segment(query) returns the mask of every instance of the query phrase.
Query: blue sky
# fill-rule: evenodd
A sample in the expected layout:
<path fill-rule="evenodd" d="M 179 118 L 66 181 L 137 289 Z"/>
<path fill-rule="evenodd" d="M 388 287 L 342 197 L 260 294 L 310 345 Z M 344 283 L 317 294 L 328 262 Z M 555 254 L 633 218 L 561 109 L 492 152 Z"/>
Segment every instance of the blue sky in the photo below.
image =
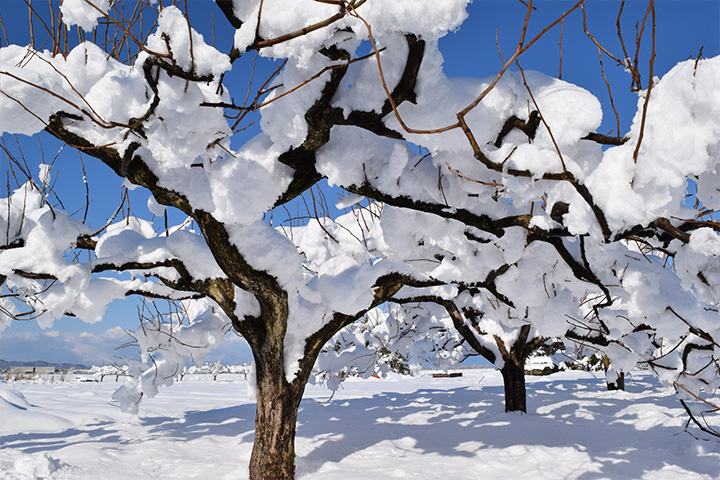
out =
<path fill-rule="evenodd" d="M 64 318 L 47 330 L 42 330 L 33 322 L 18 322 L 0 334 L 0 359 L 24 361 L 39 359 L 56 362 L 109 363 L 118 355 L 126 356 L 132 352 L 113 350 L 129 339 L 122 330 L 137 328 L 136 301 L 113 302 L 103 322 L 89 326 L 74 318 Z M 444 67 L 448 76 L 492 77 L 501 66 L 496 44 L 496 39 L 505 58 L 513 54 L 527 8 L 518 0 L 475 1 L 469 8 L 470 16 L 461 29 L 439 41 L 446 60 Z M 704 58 L 720 55 L 720 0 L 657 0 L 656 4 L 657 24 L 657 53 L 654 74 L 661 77 L 678 62 L 697 55 L 702 45 Z M 609 104 L 607 88 L 601 75 L 597 49 L 582 31 L 582 14 L 579 8 L 565 19 L 562 26 L 562 79 L 580 85 L 596 95 L 603 105 L 604 121 L 600 131 L 604 134 L 616 129 L 616 121 Z M 102 165 L 91 157 L 84 160 L 91 191 L 90 219 L 92 223 L 101 224 L 120 202 L 120 182 Z M 588 28 L 603 46 L 620 58 L 622 53 L 615 25 L 620 1 L 596 0 L 587 2 Z M 68 211 L 72 212 L 85 206 L 85 194 L 78 153 L 67 148 L 60 155 L 63 166 L 57 173 L 57 189 Z M 521 67 L 558 77 L 560 71 L 560 50 L 561 28 L 557 26 L 520 58 Z M 605 72 L 611 85 L 623 132 L 629 127 L 636 108 L 637 94 L 630 91 L 630 76 L 611 59 L 603 57 Z M 27 44 L 30 40 L 26 7 L 23 0 L 1 0 L 0 8 L 3 24 L 11 43 Z M 536 0 L 528 34 L 530 39 L 575 3 L 562 0 Z M 641 20 L 647 8 L 647 1 L 631 0 L 626 2 L 621 24 L 628 50 L 634 55 L 635 22 Z M 190 17 L 194 26 L 210 38 L 211 12 L 215 5 L 208 0 L 188 0 Z M 208 359 L 229 362 L 242 362 L 251 359 L 249 351 L 240 339 L 229 337 L 229 341 Z M 215 16 L 217 46 L 230 45 L 232 33 L 218 10 Z M 647 86 L 650 38 L 649 33 L 643 40 L 640 58 L 643 86 Z M 36 139 L 20 139 L 30 163 L 41 163 Z M 136 191 L 131 200 L 133 211 L 140 215 L 147 215 L 147 195 Z M 47 162 L 60 148 L 60 143 L 43 137 L 43 152 Z M 236 75 L 246 74 L 252 59 L 247 57 L 233 67 Z M 7 160 L 0 153 L 0 170 L 4 186 L 7 176 Z M 40 11 L 46 8 L 48 2 L 33 2 Z M 14 145 L 15 138 L 5 136 L 4 141 Z M 37 20 L 34 33 L 41 37 Z M 0 31 L 0 41 L 5 47 L 5 38 Z"/>

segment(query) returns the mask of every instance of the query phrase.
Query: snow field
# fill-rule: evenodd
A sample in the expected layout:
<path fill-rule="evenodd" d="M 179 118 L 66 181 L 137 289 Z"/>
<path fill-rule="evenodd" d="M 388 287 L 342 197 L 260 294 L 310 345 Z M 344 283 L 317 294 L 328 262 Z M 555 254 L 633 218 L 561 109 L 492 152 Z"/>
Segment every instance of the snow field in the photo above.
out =
<path fill-rule="evenodd" d="M 438 39 L 459 26 L 466 17 L 467 0 L 397 2 L 374 0 L 331 25 L 260 50 L 262 56 L 287 60 L 260 109 L 260 133 L 234 151 L 230 140 L 234 135 L 222 109 L 205 107 L 230 102 L 233 84 L 221 75 L 231 68 L 229 56 L 209 44 L 174 5 L 163 8 L 143 50 L 127 65 L 109 56 L 100 46 L 87 42 L 76 45 L 66 57 L 17 45 L 3 46 L 0 61 L 4 95 L 0 95 L 0 132 L 30 135 L 42 131 L 53 114 L 70 109 L 61 129 L 97 145 L 138 156 L 159 182 L 144 185 L 157 195 L 149 210 L 159 215 L 157 200 L 167 193 L 186 198 L 185 212 L 205 212 L 223 227 L 219 240 L 254 270 L 274 276 L 288 299 L 283 355 L 288 382 L 295 378 L 309 339 L 337 314 L 355 315 L 373 306 L 376 282 L 386 275 L 401 274 L 421 283 L 429 279 L 445 284 L 431 293 L 483 313 L 481 342 L 494 344 L 493 335 L 509 342 L 530 318 L 536 336 L 555 337 L 567 332 L 567 318 L 584 318 L 584 299 L 605 295 L 614 302 L 597 304 L 614 369 L 626 370 L 652 356 L 657 338 L 669 339 L 672 355 L 662 357 L 659 373 L 667 384 L 677 381 L 696 394 L 720 388 L 720 378 L 701 366 L 718 362 L 706 344 L 719 335 L 716 303 L 720 289 L 717 261 L 720 239 L 711 225 L 688 221 L 694 227 L 669 244 L 660 237 L 667 219 L 701 219 L 705 213 L 689 209 L 685 191 L 695 183 L 698 207 L 717 208 L 720 57 L 681 62 L 637 96 L 638 111 L 625 144 L 604 148 L 584 138 L 602 123 L 601 103 L 587 90 L 537 72 L 507 72 L 465 120 L 488 160 L 479 163 L 459 128 L 436 134 L 403 134 L 393 115 L 382 120 L 403 139 L 380 136 L 350 121 L 351 112 L 381 112 L 385 99 L 376 68 L 382 64 L 386 84 L 397 85 L 411 56 L 411 34 L 423 41 L 422 67 L 414 81 L 415 101 L 401 103 L 397 109 L 408 124 L 424 128 L 444 126 L 491 84 L 492 78 L 450 78 L 445 74 Z M 15 232 L 0 255 L 0 273 L 7 293 L 0 296 L 0 309 L 18 315 L 15 299 L 44 307 L 36 322 L 45 329 L 68 312 L 89 323 L 100 321 L 109 302 L 139 291 L 151 297 L 178 299 L 188 295 L 170 286 L 181 276 L 186 283 L 227 277 L 216 262 L 219 252 L 185 221 L 159 236 L 153 218 L 116 223 L 98 231 L 94 259 L 67 263 L 67 252 L 77 248 L 77 239 L 95 231 L 72 217 L 49 209 L 42 193 L 29 181 L 0 201 L 0 230 Z M 294 167 L 276 160 L 310 136 L 330 137 L 315 147 L 312 171 L 349 190 L 367 183 L 372 198 L 411 198 L 416 212 L 387 206 L 380 217 L 344 238 L 328 240 L 325 228 L 290 237 L 261 221 L 290 188 Z M 125 409 L 135 410 L 140 399 L 151 397 L 187 361 L 221 343 L 231 321 L 259 315 L 252 286 L 234 277 L 235 286 L 224 300 L 187 302 L 188 322 L 170 337 L 159 322 L 138 333 L 143 362 L 130 371 L 138 381 L 115 395 Z M 233 1 L 236 18 L 244 22 L 235 33 L 234 46 L 242 52 L 260 36 L 269 39 L 328 18 L 338 6 L 310 0 Z M 371 34 L 383 53 L 348 66 L 328 105 L 349 116 L 326 131 L 310 124 L 305 116 L 321 96 L 330 73 L 324 69 L 343 65 L 322 52 L 322 47 L 336 47 L 357 58 Z M 110 2 L 65 1 L 62 8 L 69 25 L 90 29 Z M 503 137 L 498 134 L 508 117 L 529 118 L 530 99 L 544 119 L 532 141 L 518 131 Z M 491 280 L 499 295 L 512 301 L 514 312 L 497 309 L 482 296 L 460 291 L 459 286 Z M 528 240 L 526 228 L 504 226 L 504 219 L 527 215 L 540 200 L 550 208 L 533 213 L 527 225 L 544 239 L 556 238 L 553 228 L 564 231 L 562 243 Z M 647 233 L 653 256 L 623 242 L 642 230 Z M 102 276 L 101 271 L 126 270 L 133 261 L 144 266 L 129 277 Z M 405 288 L 388 300 L 405 300 L 427 292 Z M 486 216 L 500 223 L 484 232 L 472 225 Z M 590 282 L 576 269 L 580 259 L 599 278 Z M 331 353 L 326 370 L 336 371 L 348 365 Z M 38 164 L 41 181 L 47 184 L 54 175 L 50 166 Z M 697 344 L 690 359 L 681 357 L 680 343 Z M 143 126 L 131 135 L 125 125 L 139 118 Z M 190 81 L 172 73 L 171 64 L 195 79 Z M 673 258 L 673 269 L 665 268 L 665 249 Z M 429 343 L 415 350 L 424 355 L 435 347 Z M 428 216 L 427 203 L 445 214 Z M 548 180 L 562 171 L 571 181 Z M 463 174 L 443 176 L 443 167 Z M 566 212 L 552 217 L 553 204 Z M 232 301 L 235 309 L 215 309 Z M 145 68 L 157 70 L 155 77 L 145 75 Z M 148 352 L 161 352 L 150 364 Z M 463 220 L 462 210 L 476 220 Z M 2 317 L 0 331 L 10 323 Z"/>
<path fill-rule="evenodd" d="M 434 479 L 439 478 L 466 479 L 492 478 L 515 479 L 720 479 L 720 441 L 694 438 L 683 430 L 686 416 L 672 393 L 646 374 L 635 372 L 625 392 L 604 392 L 604 380 L 586 373 L 568 372 L 527 379 L 529 415 L 504 413 L 502 379 L 496 370 L 464 370 L 461 378 L 404 377 L 392 376 L 386 379 L 348 379 L 330 401 L 330 392 L 322 387 L 309 385 L 300 410 L 296 444 L 298 480 Z M 0 480 L 48 479 L 52 480 L 189 479 L 196 478 L 245 479 L 253 441 L 254 406 L 247 398 L 247 382 L 237 379 L 212 382 L 210 376 L 188 376 L 157 397 L 144 401 L 138 417 L 127 414 L 107 403 L 118 384 L 108 378 L 104 382 L 48 383 L 19 382 L 0 385 Z"/>

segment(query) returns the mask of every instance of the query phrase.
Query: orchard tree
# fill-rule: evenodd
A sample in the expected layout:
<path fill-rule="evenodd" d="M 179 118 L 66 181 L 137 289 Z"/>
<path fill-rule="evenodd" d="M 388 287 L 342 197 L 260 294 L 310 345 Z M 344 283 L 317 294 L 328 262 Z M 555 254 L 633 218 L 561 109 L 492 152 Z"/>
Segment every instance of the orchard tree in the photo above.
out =
<path fill-rule="evenodd" d="M 373 232 L 381 238 L 373 238 L 385 258 L 409 264 L 420 276 L 441 280 L 444 285 L 400 290 L 392 299 L 393 304 L 376 310 L 371 317 L 337 334 L 332 343 L 336 348 L 326 350 L 318 365 L 321 377 L 327 378 L 332 386 L 348 371 L 375 374 L 374 364 L 380 366 L 380 372 L 384 373 L 393 353 L 397 352 L 416 368 L 429 364 L 438 368 L 446 368 L 461 362 L 470 355 L 480 355 L 501 371 L 504 382 L 506 411 L 527 411 L 524 372 L 525 360 L 547 339 L 538 334 L 539 328 L 549 336 L 563 335 L 567 328 L 566 318 L 580 315 L 578 298 L 585 293 L 584 289 L 574 295 L 562 285 L 557 285 L 544 273 L 546 269 L 558 275 L 561 269 L 552 265 L 557 261 L 544 245 L 537 245 L 541 250 L 532 252 L 534 257 L 543 257 L 545 263 L 535 261 L 540 274 L 527 272 L 525 277 L 531 281 L 523 287 L 524 306 L 516 309 L 509 298 L 499 291 L 496 282 L 517 263 L 525 247 L 519 230 L 495 239 L 488 237 L 480 249 L 476 240 L 467 238 L 466 227 L 460 223 L 417 212 L 386 206 Z M 572 273 L 566 268 L 565 279 L 572 279 Z M 337 361 L 334 357 L 344 357 L 345 361 Z M 340 372 L 333 372 L 332 366 L 339 368 Z"/>
<path fill-rule="evenodd" d="M 419 76 L 416 102 L 397 106 L 385 123 L 402 134 L 404 139 L 426 148 L 426 154 L 400 158 L 391 144 L 375 157 L 395 163 L 396 178 L 366 172 L 378 172 L 356 146 L 335 140 L 335 129 L 322 158 L 344 158 L 343 169 L 323 170 L 330 180 L 355 193 L 447 220 L 431 237 L 442 238 L 451 230 L 476 244 L 476 250 L 449 251 L 428 274 L 445 282 L 469 280 L 487 274 L 482 288 L 518 311 L 536 309 L 558 314 L 526 317 L 541 336 L 554 336 L 561 328 L 569 339 L 596 345 L 609 358 L 614 372 L 629 371 L 639 360 L 647 363 L 666 381 L 676 387 L 683 401 L 712 399 L 718 385 L 718 290 L 711 277 L 717 275 L 718 224 L 712 217 L 718 206 L 717 165 L 719 158 L 716 82 L 719 58 L 689 60 L 678 65 L 661 80 L 652 76 L 655 53 L 655 4 L 650 1 L 643 24 L 652 44 L 647 89 L 641 90 L 639 65 L 626 56 L 615 56 L 598 43 L 598 48 L 626 68 L 638 93 L 638 111 L 626 136 L 608 137 L 594 132 L 602 119 L 598 101 L 584 89 L 522 69 L 516 59 L 536 40 L 522 40 L 497 77 L 483 81 L 445 78 L 441 73 Z M 583 315 L 575 316 L 563 309 L 556 311 L 553 302 L 567 303 L 568 295 L 582 305 Z M 422 66 L 442 64 L 438 52 L 427 49 Z M 416 251 L 428 245 L 428 237 L 416 238 Z M 407 249 L 390 248 L 396 253 L 412 255 Z M 505 70 L 516 62 L 519 71 Z M 417 231 L 417 220 L 407 230 Z M 445 302 L 458 292 L 450 291 Z"/>
<path fill-rule="evenodd" d="M 334 130 L 320 160 L 321 169 L 331 181 L 355 193 L 446 220 L 431 236 L 421 235 L 392 252 L 410 257 L 449 232 L 476 243 L 476 250 L 460 247 L 418 258 L 441 263 L 435 268 L 416 268 L 446 283 L 469 281 L 485 274 L 483 289 L 518 311 L 543 310 L 557 315 L 526 316 L 539 335 L 553 336 L 563 329 L 568 339 L 596 345 L 611 361 L 610 375 L 618 376 L 642 360 L 677 389 L 684 404 L 693 398 L 707 403 L 718 387 L 718 291 L 711 278 L 717 271 L 718 223 L 712 218 L 718 202 L 717 188 L 718 136 L 716 78 L 718 59 L 695 59 L 679 64 L 661 80 L 652 76 L 655 51 L 655 4 L 650 0 L 640 32 L 647 32 L 651 46 L 648 87 L 643 90 L 637 53 L 631 61 L 620 38 L 624 55 L 614 55 L 597 42 L 598 49 L 629 71 L 639 106 L 629 133 L 612 138 L 595 132 L 602 116 L 597 99 L 580 88 L 524 70 L 516 60 L 537 39 L 522 39 L 496 78 L 475 82 L 445 77 L 442 72 L 418 77 L 416 102 L 399 105 L 384 122 L 414 144 L 426 148 L 422 154 L 401 158 L 394 143 L 370 160 L 357 144 L 340 141 Z M 558 300 L 566 305 L 569 295 L 582 306 L 583 314 L 577 316 L 551 305 Z M 426 49 L 422 66 L 442 64 L 438 51 Z M 322 160 L 342 157 L 344 168 L 323 169 Z M 392 178 L 373 165 L 389 163 L 399 173 Z M 423 222 L 413 221 L 407 230 L 415 233 Z M 449 301 L 459 292 L 450 290 L 443 301 Z M 515 62 L 519 70 L 506 71 Z M 637 36 L 637 51 L 643 37 Z"/>
<path fill-rule="evenodd" d="M 718 226 L 699 208 L 717 208 L 718 59 L 690 61 L 679 65 L 662 80 L 653 79 L 640 94 L 638 116 L 626 138 L 596 134 L 602 116 L 597 99 L 583 89 L 543 75 L 509 68 L 546 32 L 584 4 L 580 2 L 532 39 L 526 36 L 533 5 L 529 1 L 518 47 L 492 80 L 451 79 L 444 76 L 437 39 L 463 22 L 467 0 L 398 2 L 391 0 L 215 1 L 235 31 L 233 44 L 222 53 L 192 27 L 191 16 L 161 2 L 65 0 L 58 15 L 42 23 L 51 38 L 44 47 L 8 45 L 0 53 L 2 131 L 30 135 L 45 132 L 106 165 L 130 187 L 146 188 L 158 213 L 162 206 L 180 214 L 158 230 L 151 220 L 131 217 L 92 228 L 51 203 L 52 168 L 43 162 L 38 181 L 18 179 L 0 208 L 6 240 L 0 255 L 3 311 L 10 318 L 36 317 L 46 325 L 68 313 L 89 321 L 99 320 L 109 300 L 130 295 L 184 301 L 183 325 L 165 325 L 153 318 L 138 337 L 151 367 L 115 396 L 126 409 L 133 410 L 142 397 L 173 377 L 183 356 L 192 354 L 192 346 L 217 344 L 230 327 L 245 337 L 254 355 L 257 392 L 256 437 L 250 464 L 250 478 L 293 478 L 294 438 L 298 405 L 318 354 L 333 335 L 384 302 L 422 298 L 428 291 L 444 302 L 464 289 L 484 289 L 519 311 L 546 309 L 583 291 L 595 294 L 590 316 L 572 327 L 589 340 L 603 338 L 609 358 L 622 367 L 652 351 L 654 337 L 674 339 L 671 353 L 646 359 L 670 382 L 700 398 L 717 387 Z M 297 198 L 323 178 L 352 192 L 398 208 L 383 231 L 414 229 L 428 217 L 474 244 L 473 259 L 450 256 L 441 259 L 444 272 L 415 267 L 389 244 L 387 249 L 333 249 L 323 260 L 309 259 L 294 240 L 262 221 L 265 215 Z M 233 64 L 254 51 L 283 63 L 259 88 L 233 82 Z M 638 267 L 636 242 L 673 260 L 673 271 L 652 260 Z M 262 132 L 244 141 L 242 133 L 251 112 L 259 112 Z M 539 332 L 559 329 L 561 321 L 526 317 Z M 698 209 L 683 203 L 688 179 L 696 181 Z M 558 285 L 558 296 L 541 295 L 540 277 Z M 79 44 L 71 49 L 66 26 L 78 25 Z M 640 90 L 637 62 L 621 57 Z M 149 32 L 142 29 L 146 17 L 157 19 Z M 441 238 L 446 232 L 434 228 L 428 237 Z"/>
<path fill-rule="evenodd" d="M 130 186 L 149 190 L 154 212 L 168 207 L 183 214 L 176 224 L 166 224 L 158 234 L 152 220 L 130 217 L 93 228 L 52 204 L 52 166 L 43 162 L 36 182 L 16 158 L 17 185 L 3 202 L 2 229 L 6 236 L 0 260 L 4 320 L 33 318 L 44 326 L 67 314 L 89 321 L 100 320 L 109 301 L 131 295 L 186 302 L 172 317 L 184 323 L 163 323 L 159 317 L 148 317 L 135 335 L 149 368 L 136 367 L 136 383 L 121 388 L 114 396 L 125 410 L 136 411 L 142 396 L 156 394 L 158 385 L 171 382 L 186 356 L 200 357 L 201 347 L 217 344 L 230 327 L 246 338 L 254 357 L 257 397 L 256 438 L 250 463 L 251 478 L 293 478 L 294 468 L 294 438 L 298 408 L 309 375 L 322 346 L 340 329 L 389 299 L 405 283 L 424 285 L 435 281 L 411 276 L 404 264 L 377 260 L 367 249 L 359 255 L 342 248 L 323 262 L 308 264 L 291 239 L 262 221 L 265 214 L 301 195 L 322 177 L 314 167 L 316 152 L 328 142 L 331 126 L 341 124 L 391 135 L 371 108 L 389 103 L 380 89 L 374 97 L 365 93 L 376 89 L 364 78 L 347 85 L 349 68 L 369 58 L 354 53 L 369 31 L 357 12 L 366 2 L 281 2 L 217 3 L 236 30 L 233 46 L 225 55 L 207 43 L 178 8 L 139 1 L 132 17 L 122 18 L 122 3 L 67 1 L 61 5 L 63 25 L 52 22 L 51 49 L 40 51 L 30 46 L 5 46 L 0 57 L 2 131 L 29 135 L 44 131 L 108 166 Z M 464 1 L 427 11 L 428 1 L 400 9 L 389 1 L 365 6 L 367 19 L 376 24 L 375 36 L 386 42 L 399 68 L 392 104 L 412 98 L 425 42 L 454 28 L 465 18 Z M 289 58 L 243 106 L 235 104 L 223 79 L 237 59 L 253 50 L 275 58 Z M 262 108 L 262 132 L 235 149 L 230 141 L 243 127 L 244 113 Z M 99 18 L 113 42 L 84 42 L 69 50 L 64 26 L 77 25 L 97 39 Z M 141 17 L 155 13 L 157 21 L 151 32 L 143 33 Z M 355 104 L 345 112 L 332 104 L 343 99 Z M 226 111 L 241 112 L 228 122 Z"/>
<path fill-rule="evenodd" d="M 525 381 L 525 363 L 528 357 L 547 340 L 533 335 L 533 328 L 528 322 L 514 329 L 507 325 L 518 319 L 507 316 L 509 309 L 488 305 L 483 312 L 460 307 L 453 301 L 435 293 L 411 298 L 394 298 L 396 304 L 377 308 L 367 313 L 366 318 L 347 327 L 335 336 L 319 358 L 316 366 L 315 379 L 334 390 L 350 375 L 362 376 L 383 375 L 397 370 L 394 366 L 400 361 L 411 371 L 417 371 L 426 366 L 438 369 L 447 369 L 455 367 L 472 356 L 480 356 L 500 370 L 503 380 L 506 412 L 527 412 Z M 505 316 L 493 319 L 493 314 Z"/>

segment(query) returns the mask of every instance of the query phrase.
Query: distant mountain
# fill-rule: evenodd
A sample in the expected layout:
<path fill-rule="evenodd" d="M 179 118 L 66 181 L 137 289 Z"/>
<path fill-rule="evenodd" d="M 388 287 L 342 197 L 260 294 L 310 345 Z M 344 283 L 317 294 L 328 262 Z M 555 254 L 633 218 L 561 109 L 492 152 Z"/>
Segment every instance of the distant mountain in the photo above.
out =
<path fill-rule="evenodd" d="M 23 366 L 46 367 L 55 367 L 56 370 L 67 370 L 71 369 L 82 370 L 86 370 L 91 368 L 85 365 L 81 364 L 60 363 L 62 364 L 55 363 L 51 363 L 44 361 L 31 361 L 27 362 L 15 361 L 7 361 L 0 359 L 0 370 L 7 369 L 14 366 Z"/>

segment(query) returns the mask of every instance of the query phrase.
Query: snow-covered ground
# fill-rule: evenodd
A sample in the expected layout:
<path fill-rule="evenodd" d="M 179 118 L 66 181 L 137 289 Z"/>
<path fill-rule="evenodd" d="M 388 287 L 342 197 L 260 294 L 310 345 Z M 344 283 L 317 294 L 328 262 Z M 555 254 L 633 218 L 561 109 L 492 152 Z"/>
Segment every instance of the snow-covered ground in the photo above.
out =
<path fill-rule="evenodd" d="M 720 443 L 715 439 L 696 439 L 684 430 L 686 415 L 670 392 L 656 384 L 651 377 L 636 372 L 628 382 L 627 392 L 606 392 L 603 380 L 586 373 L 562 372 L 546 377 L 528 377 L 529 415 L 507 414 L 503 412 L 503 393 L 499 373 L 491 370 L 464 370 L 462 378 L 402 377 L 347 381 L 329 402 L 330 392 L 310 385 L 300 411 L 297 443 L 297 478 L 302 480 L 447 479 L 707 479 L 720 478 Z M 144 400 L 139 417 L 132 416 L 107 403 L 118 384 L 107 378 L 101 383 L 79 382 L 47 383 L 25 381 L 0 384 L 0 480 L 51 479 L 61 480 L 133 479 L 247 479 L 247 465 L 252 447 L 254 406 L 248 399 L 246 382 L 240 377 L 222 377 L 217 381 L 197 376 L 187 378 L 155 398 Z"/>

